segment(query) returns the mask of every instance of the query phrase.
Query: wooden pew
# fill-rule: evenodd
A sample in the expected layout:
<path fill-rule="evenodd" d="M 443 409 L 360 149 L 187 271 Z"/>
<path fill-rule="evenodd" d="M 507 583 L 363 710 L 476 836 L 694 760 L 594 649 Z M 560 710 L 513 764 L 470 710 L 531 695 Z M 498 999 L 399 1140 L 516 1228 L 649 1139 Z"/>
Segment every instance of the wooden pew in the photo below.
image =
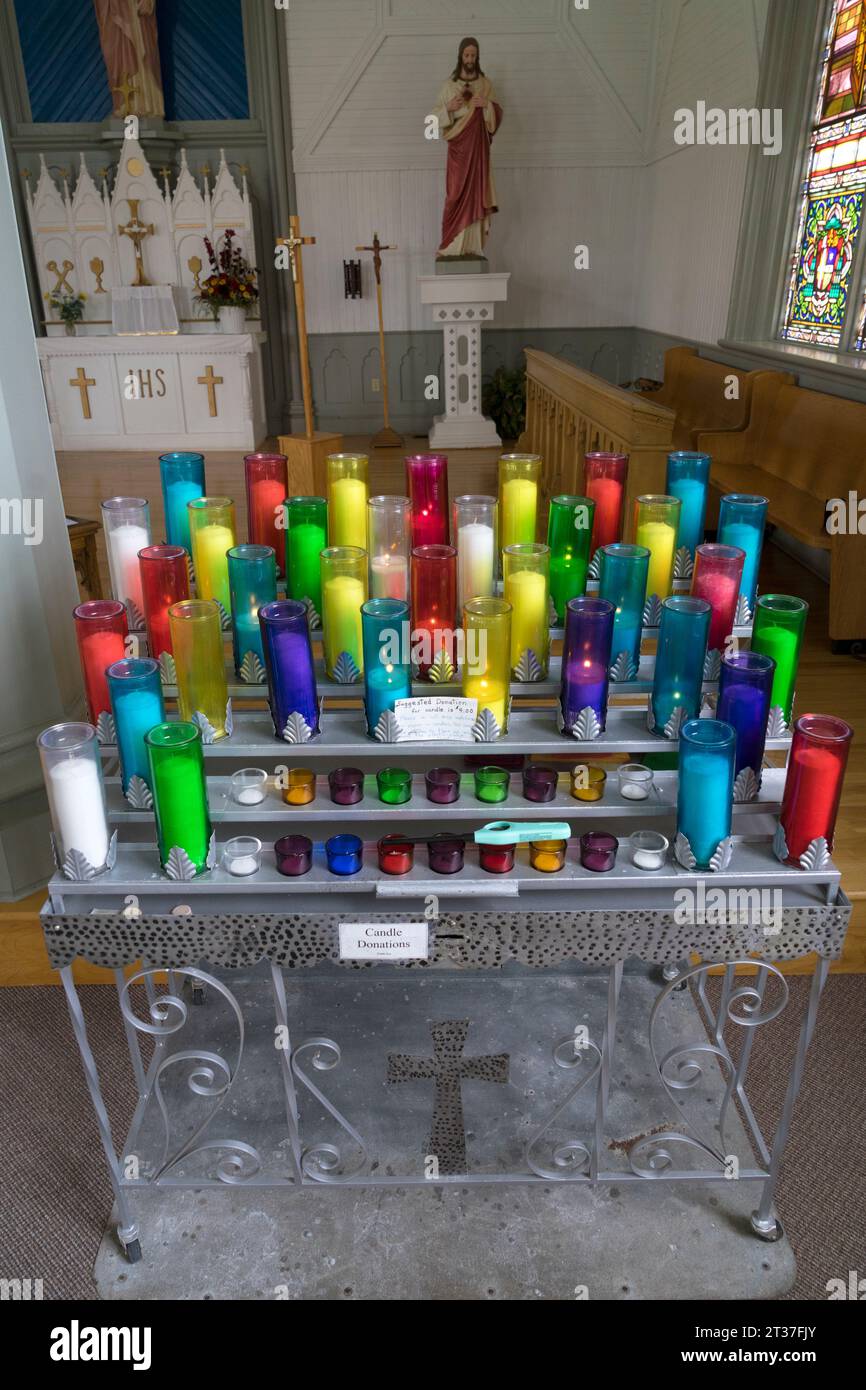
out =
<path fill-rule="evenodd" d="M 766 376 L 778 377 L 782 382 L 794 383 L 794 377 L 787 373 L 760 371 L 745 372 L 726 364 L 698 356 L 696 349 L 684 345 L 671 348 L 665 353 L 664 382 L 660 390 L 642 392 L 644 397 L 674 410 L 676 418 L 671 448 L 679 450 L 697 450 L 698 432 L 740 430 L 747 426 L 750 416 L 753 389 L 757 381 Z M 737 396 L 730 398 L 734 378 L 736 382 Z"/>

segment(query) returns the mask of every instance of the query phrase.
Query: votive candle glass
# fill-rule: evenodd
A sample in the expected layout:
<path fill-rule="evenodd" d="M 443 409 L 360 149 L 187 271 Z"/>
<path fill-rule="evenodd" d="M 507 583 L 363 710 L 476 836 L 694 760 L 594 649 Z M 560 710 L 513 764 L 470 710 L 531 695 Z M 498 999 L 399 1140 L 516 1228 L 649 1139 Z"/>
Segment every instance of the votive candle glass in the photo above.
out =
<path fill-rule="evenodd" d="M 363 865 L 363 842 L 357 835 L 344 833 L 330 837 L 325 843 L 325 848 L 327 867 L 332 874 L 339 876 L 350 876 L 360 871 Z"/>
<path fill-rule="evenodd" d="M 199 873 L 205 869 L 212 830 L 208 804 L 200 728 L 192 722 L 182 720 L 157 724 L 146 735 L 160 862 L 165 869 L 172 849 L 177 847 L 185 851 Z"/>
<path fill-rule="evenodd" d="M 386 804 L 392 805 L 403 804 L 409 801 L 412 795 L 412 780 L 409 771 L 405 769 L 389 767 L 378 770 L 376 774 L 377 789 L 380 800 Z"/>
<path fill-rule="evenodd" d="M 244 456 L 244 465 L 248 520 L 248 540 L 251 545 L 270 547 L 274 550 L 279 577 L 285 577 L 284 561 L 285 549 L 283 533 L 284 507 L 288 490 L 287 456 L 277 453 L 258 452 Z"/>
<path fill-rule="evenodd" d="M 123 792 L 127 792 L 131 780 L 135 775 L 149 785 L 149 770 L 145 736 L 152 727 L 165 721 L 165 714 L 158 661 L 151 658 L 125 658 L 110 665 L 106 673 L 116 733 Z"/>
<path fill-rule="evenodd" d="M 456 617 L 457 553 L 454 547 L 444 544 L 430 544 L 414 547 L 412 554 L 411 577 L 412 637 L 420 679 L 428 679 L 431 666 L 435 664 L 440 652 L 444 651 L 455 672 L 457 663 L 456 638 Z"/>
<path fill-rule="evenodd" d="M 88 714 L 91 723 L 96 725 L 101 714 L 110 711 L 110 699 L 106 676 L 107 667 L 125 656 L 128 633 L 128 614 L 125 605 L 120 600 L 91 600 L 77 606 L 73 611 L 73 615 Z"/>
<path fill-rule="evenodd" d="M 555 610 L 557 624 L 562 625 L 565 621 L 565 609 L 569 600 L 585 593 L 589 565 L 595 503 L 592 499 L 575 495 L 560 494 L 550 500 L 547 541 L 550 551 L 550 590 Z"/>
<path fill-rule="evenodd" d="M 490 803 L 497 803 L 507 799 L 510 783 L 510 773 L 507 769 L 495 766 L 485 766 L 475 770 L 474 776 L 475 796 L 480 801 Z"/>
<path fill-rule="evenodd" d="M 781 708 L 786 722 L 790 725 L 801 649 L 809 605 L 798 597 L 779 594 L 768 594 L 759 596 L 756 602 L 751 644 L 751 650 L 773 658 L 776 662 L 770 706 Z"/>
<path fill-rule="evenodd" d="M 727 655 L 722 659 L 720 672 L 717 717 L 734 728 L 736 736 L 735 763 L 734 767 L 735 777 L 746 767 L 751 768 L 760 784 L 775 664 L 773 659 L 753 651 L 744 651 Z"/>
<path fill-rule="evenodd" d="M 364 775 L 361 769 L 350 767 L 331 769 L 328 775 L 329 789 L 332 802 L 338 805 L 352 805 L 362 801 L 364 792 Z"/>
<path fill-rule="evenodd" d="M 579 854 L 582 867 L 595 872 L 609 872 L 614 868 L 619 844 L 617 837 L 605 831 L 590 831 L 581 835 L 579 843 Z"/>
<path fill-rule="evenodd" d="M 316 793 L 316 774 L 311 768 L 290 768 L 284 774 L 283 799 L 286 804 L 292 806 L 307 805 L 315 799 Z"/>
<path fill-rule="evenodd" d="M 704 541 L 705 523 L 710 471 L 710 457 L 707 453 L 688 451 L 675 451 L 668 454 L 665 490 L 666 494 L 678 498 L 681 504 L 677 537 L 677 549 L 686 548 L 694 559 L 695 548 Z"/>
<path fill-rule="evenodd" d="M 170 452 L 160 456 L 159 460 L 164 511 L 166 540 L 169 545 L 182 547 L 189 554 L 191 549 L 188 502 L 206 494 L 204 456 L 194 452 Z"/>
<path fill-rule="evenodd" d="M 227 553 L 236 545 L 235 505 L 230 497 L 201 497 L 188 502 L 192 554 L 197 594 L 200 599 L 214 600 L 218 602 L 227 616 L 230 610 L 230 596 Z"/>
<path fill-rule="evenodd" d="M 439 454 L 419 454 L 405 458 L 406 483 L 410 506 L 412 548 L 428 545 L 447 545 L 449 540 L 448 473 L 447 456 Z"/>
<path fill-rule="evenodd" d="M 233 547 L 228 553 L 228 562 L 232 625 L 233 653 L 235 672 L 239 677 L 245 657 L 251 652 L 264 665 L 264 658 L 258 613 L 261 606 L 276 600 L 276 587 L 277 577 L 275 552 L 270 545 L 250 544 Z"/>
<path fill-rule="evenodd" d="M 646 494 L 637 498 L 635 504 L 634 541 L 636 545 L 646 547 L 650 552 L 647 581 L 646 598 L 655 595 L 661 600 L 671 594 L 672 590 L 681 504 L 679 498 L 665 495 Z"/>
<path fill-rule="evenodd" d="M 410 504 L 407 497 L 379 495 L 368 500 L 367 549 L 369 560 L 369 591 L 372 599 L 393 599 L 409 601 L 409 574 L 411 549 Z"/>
<path fill-rule="evenodd" d="M 611 645 L 615 606 L 605 599 L 582 596 L 570 600 L 567 605 L 565 635 L 562 659 L 560 699 L 564 734 L 570 737 L 584 708 L 592 709 L 603 731 L 606 723 Z"/>
<path fill-rule="evenodd" d="M 497 571 L 496 554 L 497 501 L 493 496 L 479 495 L 461 495 L 454 500 L 453 511 L 454 543 L 457 550 L 457 588 L 458 607 L 461 612 L 470 599 L 493 596 Z"/>
<path fill-rule="evenodd" d="M 711 608 L 706 600 L 685 595 L 676 595 L 663 600 L 652 689 L 649 702 L 650 729 L 662 735 L 675 710 L 682 709 L 684 721 L 699 715 Z"/>
<path fill-rule="evenodd" d="M 460 794 L 460 775 L 458 771 L 449 768 L 437 767 L 428 770 L 425 774 L 425 784 L 427 799 L 436 804 L 449 804 L 457 801 Z"/>
<path fill-rule="evenodd" d="M 213 727 L 215 740 L 227 734 L 226 724 L 228 695 L 219 609 L 213 600 L 183 600 L 169 608 L 173 655 L 177 674 L 178 704 L 182 721 L 191 721 L 202 714 Z"/>
<path fill-rule="evenodd" d="M 836 822 L 852 735 L 852 728 L 839 718 L 819 714 L 805 714 L 796 720 L 789 759 L 780 817 L 788 852 L 786 863 L 797 865 L 812 841 L 823 837 L 832 853 Z"/>
<path fill-rule="evenodd" d="M 308 837 L 301 835 L 290 835 L 279 838 L 274 845 L 276 868 L 282 875 L 292 877 L 301 876 L 312 868 L 313 844 Z"/>
<path fill-rule="evenodd" d="M 591 548 L 593 556 L 599 548 L 620 541 L 623 533 L 623 516 L 628 466 L 628 455 L 609 452 L 590 452 L 585 455 L 584 470 L 584 494 L 595 502 Z"/>
<path fill-rule="evenodd" d="M 373 737 L 381 715 L 388 710 L 393 712 L 397 701 L 411 696 L 410 627 L 408 602 L 395 598 L 373 598 L 363 603 L 361 610 L 363 653 L 364 700 L 368 734 Z"/>
<path fill-rule="evenodd" d="M 550 552 L 547 544 L 533 543 L 520 543 L 507 546 L 503 552 L 503 597 L 512 606 L 511 625 L 511 674 L 515 676 L 526 653 L 531 652 L 537 661 L 536 679 L 542 679 L 547 676 L 549 661 L 549 570 Z"/>
<path fill-rule="evenodd" d="M 537 803 L 551 802 L 556 799 L 558 780 L 558 773 L 556 769 L 535 764 L 531 764 L 523 769 L 523 795 L 526 800 Z"/>
<path fill-rule="evenodd" d="M 132 627 L 138 627 L 143 618 L 144 605 L 138 552 L 151 545 L 149 505 L 146 499 L 129 497 L 114 497 L 103 501 L 101 508 L 108 562 L 112 596 L 128 606 Z"/>
<path fill-rule="evenodd" d="M 602 547 L 600 553 L 598 596 L 614 604 L 614 614 L 611 644 L 611 669 L 624 653 L 628 659 L 627 666 L 636 675 L 639 669 L 644 608 L 650 552 L 646 547 L 616 542 Z"/>
<path fill-rule="evenodd" d="M 542 460 L 539 455 L 514 453 L 501 456 L 499 463 L 498 517 L 500 530 L 499 541 L 500 551 L 510 546 L 532 544 L 536 539 L 539 487 L 541 478 Z"/>
<path fill-rule="evenodd" d="M 494 597 L 480 597 L 469 600 L 463 608 L 464 648 L 464 662 L 462 670 L 462 689 L 464 697 L 476 699 L 478 715 L 487 708 L 494 717 L 501 733 L 506 733 L 508 725 L 512 606 L 505 600 Z"/>
<path fill-rule="evenodd" d="M 282 739 L 290 715 L 296 713 L 302 716 L 313 735 L 319 733 L 319 710 L 313 657 L 305 606 L 296 600 L 277 600 L 263 605 L 258 613 L 271 713 L 275 736 Z"/>
<path fill-rule="evenodd" d="M 286 561 L 287 597 L 299 601 L 310 600 L 320 620 L 322 611 L 321 584 L 321 552 L 328 546 L 327 501 L 321 497 L 296 496 L 286 500 Z"/>
<path fill-rule="evenodd" d="M 445 832 L 444 832 L 433 837 L 427 842 L 428 854 L 428 865 L 431 871 L 441 874 L 450 874 L 459 872 L 464 868 L 465 842 Z"/>
<path fill-rule="evenodd" d="M 712 606 L 707 644 L 710 651 L 723 651 L 734 628 L 745 552 L 736 547 L 713 543 L 702 543 L 696 548 L 691 590 L 693 596 L 705 599 Z"/>
<path fill-rule="evenodd" d="M 339 453 L 328 456 L 326 461 L 329 543 L 330 547 L 352 547 L 366 551 L 367 541 L 368 460 L 365 454 Z"/>
<path fill-rule="evenodd" d="M 186 550 L 179 544 L 146 546 L 139 554 L 145 622 L 149 655 L 158 660 L 163 652 L 171 653 L 172 647 L 168 609 L 174 604 L 189 598 L 189 575 Z"/>
<path fill-rule="evenodd" d="M 698 868 L 706 868 L 719 845 L 731 832 L 736 736 L 734 728 L 720 719 L 687 719 L 680 731 L 677 806 L 677 833 L 686 836 Z"/>
<path fill-rule="evenodd" d="M 768 505 L 768 500 L 765 496 L 734 493 L 723 496 L 720 501 L 717 529 L 717 539 L 719 543 L 738 547 L 744 551 L 745 557 L 741 582 L 741 592 L 748 604 L 750 612 L 754 613 L 759 571 Z"/>
<path fill-rule="evenodd" d="M 401 875 L 410 871 L 413 866 L 414 858 L 414 843 L 397 834 L 392 834 L 379 839 L 377 845 L 378 867 L 382 872 L 393 875 Z"/>
<path fill-rule="evenodd" d="M 106 868 L 110 841 L 101 766 L 100 746 L 95 730 L 90 724 L 71 722 L 57 724 L 46 729 L 38 736 L 37 743 L 48 799 L 50 816 L 58 858 L 62 861 L 72 852 L 80 853 L 97 873 Z"/>
<path fill-rule="evenodd" d="M 321 554 L 323 645 L 326 674 L 333 679 L 340 657 L 344 654 L 351 658 L 360 675 L 363 671 L 363 643 L 361 610 L 368 597 L 367 555 L 365 550 L 355 546 L 328 546 Z"/>

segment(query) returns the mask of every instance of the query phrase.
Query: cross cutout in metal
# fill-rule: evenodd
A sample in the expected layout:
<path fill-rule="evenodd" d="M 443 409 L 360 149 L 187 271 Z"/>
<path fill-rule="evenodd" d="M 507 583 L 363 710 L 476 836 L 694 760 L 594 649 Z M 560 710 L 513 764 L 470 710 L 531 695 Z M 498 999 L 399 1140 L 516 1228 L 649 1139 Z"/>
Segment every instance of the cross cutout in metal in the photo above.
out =
<path fill-rule="evenodd" d="M 430 1025 L 433 1041 L 433 1057 L 424 1058 L 403 1054 L 389 1054 L 388 1060 L 387 1082 L 393 1084 L 417 1080 L 432 1080 L 434 1084 L 434 1111 L 427 1152 L 437 1160 L 439 1174 L 454 1174 L 466 1171 L 466 1148 L 461 1086 L 463 1080 L 478 1080 L 504 1084 L 509 1080 L 509 1053 L 468 1058 L 462 1056 L 470 1025 L 469 1019 L 438 1022 Z"/>

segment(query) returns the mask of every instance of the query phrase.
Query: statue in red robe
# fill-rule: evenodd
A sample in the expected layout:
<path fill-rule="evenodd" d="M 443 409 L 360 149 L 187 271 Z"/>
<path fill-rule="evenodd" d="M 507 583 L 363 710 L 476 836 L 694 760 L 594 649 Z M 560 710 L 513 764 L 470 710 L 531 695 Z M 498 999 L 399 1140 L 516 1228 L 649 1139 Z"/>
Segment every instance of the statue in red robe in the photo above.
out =
<path fill-rule="evenodd" d="M 492 214 L 498 210 L 491 168 L 490 143 L 502 120 L 502 109 L 494 97 L 492 84 L 480 67 L 480 51 L 477 39 L 468 36 L 461 41 L 455 69 L 439 93 L 434 111 L 447 144 L 446 192 L 441 241 L 437 259 L 465 256 L 482 257 Z"/>

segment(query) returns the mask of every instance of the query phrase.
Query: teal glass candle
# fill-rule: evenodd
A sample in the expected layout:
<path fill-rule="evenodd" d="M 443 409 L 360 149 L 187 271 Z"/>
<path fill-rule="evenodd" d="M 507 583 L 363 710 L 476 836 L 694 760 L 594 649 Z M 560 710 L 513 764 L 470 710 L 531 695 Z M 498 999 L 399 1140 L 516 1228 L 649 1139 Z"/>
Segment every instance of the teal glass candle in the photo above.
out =
<path fill-rule="evenodd" d="M 745 554 L 740 592 L 748 604 L 750 612 L 754 613 L 760 561 L 769 499 L 763 496 L 742 494 L 729 494 L 722 497 L 720 503 L 717 536 L 718 543 L 742 549 Z"/>
<path fill-rule="evenodd" d="M 411 696 L 410 632 L 409 605 L 403 600 L 388 598 L 366 600 L 361 607 L 362 638 L 364 661 L 364 696 L 368 733 L 372 738 L 382 713 L 394 710 L 395 701 Z"/>
<path fill-rule="evenodd" d="M 705 520 L 710 472 L 710 456 L 704 453 L 684 451 L 674 451 L 668 455 L 665 493 L 680 498 L 681 505 L 677 537 L 677 549 L 687 548 L 693 560 L 696 546 L 704 541 Z"/>
<path fill-rule="evenodd" d="M 613 543 L 600 548 L 599 597 L 607 600 L 615 606 L 611 647 L 611 679 L 615 681 L 635 679 L 639 668 L 643 613 L 650 553 L 647 547 L 620 543 Z"/>
<path fill-rule="evenodd" d="M 680 737 L 677 812 L 677 832 L 688 840 L 698 868 L 706 868 L 720 843 L 730 835 L 731 829 L 736 737 L 733 727 L 719 719 L 689 719 L 680 729 Z"/>
<path fill-rule="evenodd" d="M 309 599 L 320 618 L 322 610 L 320 554 L 328 546 L 327 503 L 325 497 L 297 496 L 286 500 L 286 567 L 287 597 L 300 601 Z"/>
<path fill-rule="evenodd" d="M 258 612 L 264 604 L 276 601 L 276 552 L 269 546 L 243 543 L 228 550 L 228 572 L 232 622 L 234 670 L 238 676 L 255 682 L 256 674 L 245 674 L 244 663 L 250 652 L 264 668 L 264 654 Z"/>
<path fill-rule="evenodd" d="M 205 481 L 204 456 L 199 453 L 174 452 L 161 455 L 159 459 L 167 544 L 184 546 L 187 553 L 191 553 L 190 529 L 187 505 L 191 500 L 205 495 Z"/>
<path fill-rule="evenodd" d="M 676 711 L 681 710 L 681 720 L 692 720 L 699 714 L 711 608 L 707 600 L 683 595 L 669 596 L 663 603 L 660 623 L 652 690 L 649 705 L 649 725 L 653 733 L 663 734 Z"/>
<path fill-rule="evenodd" d="M 117 739 L 122 785 L 125 795 L 133 777 L 138 777 L 150 786 L 150 778 L 145 736 L 154 726 L 162 723 L 165 719 L 159 664 L 152 658 L 129 658 L 115 662 L 107 668 L 106 677 Z"/>
<path fill-rule="evenodd" d="M 568 600 L 585 594 L 595 510 L 595 502 L 585 496 L 559 495 L 551 499 L 549 512 L 547 541 L 550 551 L 550 593 L 555 608 L 557 625 L 564 625 Z"/>

